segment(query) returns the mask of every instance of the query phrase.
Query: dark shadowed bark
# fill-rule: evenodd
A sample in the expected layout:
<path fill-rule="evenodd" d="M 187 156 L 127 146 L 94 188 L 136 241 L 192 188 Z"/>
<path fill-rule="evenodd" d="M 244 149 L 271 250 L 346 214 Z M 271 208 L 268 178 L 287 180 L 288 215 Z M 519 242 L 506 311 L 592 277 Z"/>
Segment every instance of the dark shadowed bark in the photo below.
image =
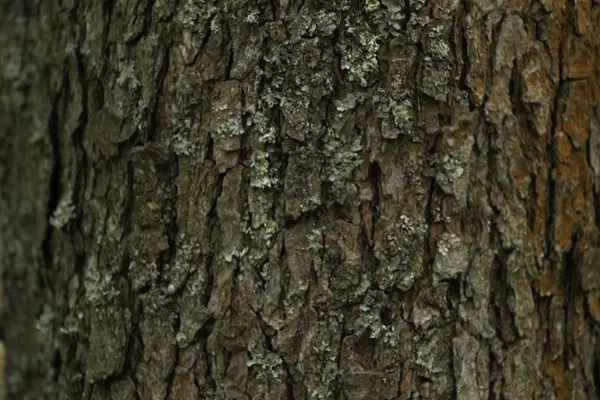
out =
<path fill-rule="evenodd" d="M 0 0 L 0 222 L 3 242 L 2 334 L 7 356 L 6 387 L 9 399 L 163 400 L 216 399 L 593 399 L 600 381 L 598 329 L 600 321 L 600 4 L 595 0 L 327 0 L 20 0 Z"/>

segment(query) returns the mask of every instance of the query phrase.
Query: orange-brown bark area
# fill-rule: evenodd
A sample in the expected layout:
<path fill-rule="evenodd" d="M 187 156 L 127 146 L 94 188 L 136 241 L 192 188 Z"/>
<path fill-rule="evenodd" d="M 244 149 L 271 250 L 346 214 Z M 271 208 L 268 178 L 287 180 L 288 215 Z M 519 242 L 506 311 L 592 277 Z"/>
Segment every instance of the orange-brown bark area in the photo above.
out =
<path fill-rule="evenodd" d="M 0 2 L 0 218 L 4 287 L 1 331 L 6 344 L 8 395 L 16 399 L 170 400 L 197 399 L 593 399 L 600 384 L 600 110 L 600 4 L 595 0 L 362 0 L 53 0 Z"/>

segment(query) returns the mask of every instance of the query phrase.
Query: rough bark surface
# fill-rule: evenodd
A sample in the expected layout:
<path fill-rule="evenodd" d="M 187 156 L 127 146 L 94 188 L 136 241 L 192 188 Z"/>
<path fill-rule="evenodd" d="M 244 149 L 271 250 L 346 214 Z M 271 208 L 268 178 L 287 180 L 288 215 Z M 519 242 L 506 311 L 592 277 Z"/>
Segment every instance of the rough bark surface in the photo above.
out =
<path fill-rule="evenodd" d="M 0 169 L 4 280 L 2 328 L 7 351 L 7 390 L 10 399 L 170 400 L 185 399 L 592 399 L 599 384 L 600 262 L 600 4 L 595 0 L 325 0 L 65 0 L 43 1 L 0 1 Z"/>

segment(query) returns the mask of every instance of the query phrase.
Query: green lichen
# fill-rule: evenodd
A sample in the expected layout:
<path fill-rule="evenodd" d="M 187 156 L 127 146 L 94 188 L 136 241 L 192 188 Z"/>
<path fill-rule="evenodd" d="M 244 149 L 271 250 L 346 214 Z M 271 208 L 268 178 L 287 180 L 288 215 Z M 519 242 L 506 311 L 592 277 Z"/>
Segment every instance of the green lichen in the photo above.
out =
<path fill-rule="evenodd" d="M 356 38 L 353 42 L 340 45 L 340 53 L 342 54 L 341 63 L 341 69 L 347 71 L 349 82 L 358 82 L 363 86 L 367 86 L 367 79 L 369 75 L 378 69 L 377 54 L 379 47 L 380 36 L 368 31 L 357 32 L 357 28 L 350 27 L 347 32 Z"/>
<path fill-rule="evenodd" d="M 312 346 L 316 353 L 321 361 L 322 368 L 319 375 L 319 385 L 311 393 L 311 398 L 326 400 L 335 398 L 333 388 L 336 383 L 338 383 L 343 375 L 336 361 L 337 357 L 335 353 L 328 342 L 324 340 Z"/>
<path fill-rule="evenodd" d="M 355 138 L 349 147 L 344 146 L 341 141 L 337 139 L 337 135 L 333 134 L 329 136 L 329 140 L 324 149 L 326 156 L 328 156 L 330 161 L 330 166 L 327 172 L 326 180 L 334 184 L 345 181 L 351 177 L 354 170 L 362 164 L 362 158 L 360 153 L 362 149 L 361 141 L 359 137 Z"/>
<path fill-rule="evenodd" d="M 244 128 L 242 124 L 241 117 L 238 111 L 230 112 L 226 103 L 216 108 L 216 111 L 223 114 L 229 114 L 229 118 L 224 118 L 220 119 L 216 125 L 216 134 L 220 137 L 226 139 L 234 138 L 242 136 L 244 133 Z"/>
<path fill-rule="evenodd" d="M 252 240 L 259 243 L 259 246 L 263 245 L 268 248 L 273 244 L 273 240 L 276 236 L 279 231 L 279 224 L 274 219 L 268 219 L 257 227 L 253 229 L 249 224 L 246 224 L 242 231 L 246 234 L 249 235 Z"/>
<path fill-rule="evenodd" d="M 273 220 L 269 220 L 263 224 L 262 229 L 262 236 L 263 240 L 265 240 L 267 247 L 270 247 L 272 243 L 272 240 L 278 232 L 279 226 L 277 222 Z"/>
<path fill-rule="evenodd" d="M 228 253 L 223 254 L 223 259 L 227 262 L 232 262 L 234 258 L 239 260 L 240 259 L 245 255 L 246 255 L 250 248 L 244 247 L 241 249 L 234 249 L 232 250 Z"/>
<path fill-rule="evenodd" d="M 255 358 L 250 359 L 246 364 L 248 368 L 258 368 L 258 376 L 264 376 L 266 375 L 271 377 L 277 379 L 282 371 L 282 367 L 283 361 L 279 355 L 273 353 L 269 353 L 269 354 Z"/>
<path fill-rule="evenodd" d="M 426 48 L 427 53 L 439 60 L 449 60 L 451 55 L 451 49 L 447 41 L 444 37 L 444 33 L 445 27 L 442 25 L 437 25 L 431 29 L 428 33 L 429 46 Z"/>
<path fill-rule="evenodd" d="M 251 173 L 251 186 L 255 188 L 262 189 L 271 188 L 278 184 L 278 179 L 273 169 L 270 164 L 270 156 L 268 152 L 262 151 L 256 151 L 252 156 L 250 161 Z"/>
<path fill-rule="evenodd" d="M 411 133 L 414 121 L 413 114 L 413 102 L 409 99 L 405 99 L 399 102 L 391 101 L 390 107 L 394 122 L 397 127 L 402 129 L 402 133 L 406 134 Z"/>
<path fill-rule="evenodd" d="M 205 1 L 199 0 L 188 0 L 183 3 L 179 17 L 181 24 L 186 28 L 192 31 L 199 31 L 205 24 L 217 12 L 217 8 L 212 5 L 207 5 Z"/>
<path fill-rule="evenodd" d="M 368 330 L 370 339 L 380 339 L 384 343 L 392 347 L 398 346 L 398 344 L 395 326 L 392 324 L 388 325 L 384 324 L 381 318 L 382 310 L 385 303 L 385 299 L 379 296 L 377 292 L 367 292 L 363 298 L 363 302 L 359 306 L 360 315 L 356 323 L 359 330 Z"/>
<path fill-rule="evenodd" d="M 88 262 L 85 267 L 84 278 L 85 295 L 87 300 L 91 303 L 95 303 L 115 298 L 119 295 L 119 291 L 114 286 L 111 274 L 105 271 L 100 271 L 98 267 L 98 258 L 96 254 L 92 254 L 88 260 Z"/>
<path fill-rule="evenodd" d="M 364 94 L 360 93 L 347 93 L 343 98 L 335 100 L 334 103 L 337 112 L 342 115 L 348 111 L 352 110 L 360 103 L 364 100 Z"/>
<path fill-rule="evenodd" d="M 184 136 L 181 134 L 175 134 L 172 139 L 171 146 L 173 150 L 177 155 L 181 156 L 186 155 L 184 156 L 189 156 L 193 154 L 195 150 L 195 145 Z"/>
<path fill-rule="evenodd" d="M 141 83 L 138 78 L 133 64 L 126 64 L 121 67 L 119 76 L 116 81 L 117 85 L 133 90 L 137 89 L 141 87 Z"/>
<path fill-rule="evenodd" d="M 307 236 L 308 242 L 308 250 L 318 252 L 323 248 L 323 234 L 321 229 L 313 229 L 311 233 Z"/>
<path fill-rule="evenodd" d="M 330 355 L 330 358 L 325 363 L 319 377 L 320 383 L 318 387 L 311 391 L 310 395 L 312 399 L 327 400 L 335 399 L 334 385 L 339 382 L 343 374 L 335 361 L 335 356 Z"/>
<path fill-rule="evenodd" d="M 452 77 L 453 63 L 451 52 L 451 48 L 449 44 L 449 40 L 445 38 L 445 27 L 441 25 L 433 27 L 427 34 L 428 42 L 424 50 L 425 54 L 422 60 L 422 72 L 423 76 L 422 89 L 428 95 L 440 101 L 445 101 L 449 83 Z"/>
<path fill-rule="evenodd" d="M 256 24 L 259 22 L 260 10 L 257 8 L 252 8 L 248 13 L 244 19 L 245 22 L 252 24 Z"/>
<path fill-rule="evenodd" d="M 375 245 L 375 255 L 381 262 L 382 268 L 378 274 L 379 284 L 383 287 L 394 285 L 402 290 L 408 290 L 413 286 L 416 280 L 422 273 L 422 258 L 423 248 L 427 231 L 427 225 L 422 218 L 417 218 L 401 215 L 398 221 L 386 225 L 381 234 L 380 238 Z"/>
<path fill-rule="evenodd" d="M 260 135 L 258 139 L 260 143 L 265 144 L 274 144 L 276 141 L 276 129 L 263 112 L 258 112 L 253 114 L 248 120 L 247 123 L 248 126 L 252 126 Z"/>

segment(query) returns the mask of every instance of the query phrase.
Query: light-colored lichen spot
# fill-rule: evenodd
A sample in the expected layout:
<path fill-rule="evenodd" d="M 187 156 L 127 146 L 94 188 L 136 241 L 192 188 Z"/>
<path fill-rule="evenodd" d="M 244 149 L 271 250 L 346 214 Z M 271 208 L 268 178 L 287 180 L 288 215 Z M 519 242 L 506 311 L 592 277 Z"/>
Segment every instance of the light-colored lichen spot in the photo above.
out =
<path fill-rule="evenodd" d="M 459 274 L 463 274 L 467 271 L 469 263 L 468 262 L 469 259 L 468 248 L 463 242 L 461 238 L 452 233 L 444 233 L 438 243 L 437 252 L 434 263 L 434 281 L 437 281 L 445 279 L 453 279 L 457 278 Z"/>
<path fill-rule="evenodd" d="M 62 197 L 53 213 L 50 218 L 49 223 L 56 228 L 59 229 L 63 228 L 69 221 L 75 217 L 75 212 L 76 208 L 72 201 L 72 191 L 70 191 Z"/>
<path fill-rule="evenodd" d="M 262 151 L 255 151 L 251 157 L 250 163 L 251 173 L 251 186 L 260 189 L 265 189 L 274 187 L 279 182 L 274 170 L 270 167 L 270 156 L 268 152 Z"/>
<path fill-rule="evenodd" d="M 247 14 L 244 19 L 244 22 L 246 22 L 250 24 L 256 24 L 259 22 L 260 10 L 257 8 L 252 8 Z"/>
<path fill-rule="evenodd" d="M 201 0 L 186 0 L 181 7 L 178 19 L 183 26 L 193 31 L 201 28 L 205 22 L 209 20 L 217 11 L 216 7 L 212 5 L 207 5 L 205 1 Z"/>
<path fill-rule="evenodd" d="M 355 138 L 347 147 L 338 139 L 338 135 L 334 133 L 329 135 L 328 141 L 325 146 L 325 154 L 329 157 L 330 165 L 327 171 L 327 181 L 334 183 L 339 183 L 348 179 L 352 176 L 352 172 L 363 162 L 360 152 L 362 151 L 362 145 L 359 137 Z"/>
<path fill-rule="evenodd" d="M 174 152 L 179 156 L 189 156 L 193 154 L 195 150 L 195 145 L 182 134 L 178 134 L 180 133 L 174 135 L 171 142 L 171 146 Z"/>
<path fill-rule="evenodd" d="M 116 82 L 119 86 L 134 90 L 140 87 L 141 83 L 137 77 L 135 68 L 133 64 L 124 64 L 126 65 L 121 65 L 119 75 Z"/>
<path fill-rule="evenodd" d="M 258 141 L 263 144 L 274 144 L 276 141 L 276 135 L 277 131 L 272 123 L 263 112 L 256 112 L 248 119 L 246 123 L 249 127 L 251 126 L 260 134 Z"/>
<path fill-rule="evenodd" d="M 363 303 L 359 306 L 360 316 L 356 322 L 357 326 L 360 330 L 368 330 L 370 339 L 379 339 L 385 344 L 395 348 L 398 345 L 396 327 L 392 325 L 385 325 L 381 319 L 381 311 L 383 307 L 383 303 L 374 299 L 374 297 L 369 294 L 365 295 Z"/>
<path fill-rule="evenodd" d="M 320 229 L 314 228 L 307 238 L 308 240 L 308 245 L 307 249 L 310 251 L 314 251 L 316 252 L 320 251 L 323 247 L 323 233 L 322 229 Z"/>
<path fill-rule="evenodd" d="M 385 288 L 395 286 L 402 290 L 408 290 L 413 286 L 416 280 L 422 273 L 422 268 L 425 238 L 427 231 L 427 225 L 423 219 L 401 215 L 398 221 L 390 223 L 376 234 L 375 255 L 380 261 L 380 266 L 376 275 L 380 287 Z"/>
<path fill-rule="evenodd" d="M 342 44 L 340 48 L 342 56 L 341 61 L 341 69 L 348 72 L 348 80 L 351 82 L 358 82 L 363 86 L 367 86 L 367 79 L 370 74 L 378 69 L 377 53 L 379 46 L 380 37 L 372 32 L 368 31 L 357 32 L 357 28 L 353 27 L 349 27 L 348 32 L 354 36 L 356 40 L 354 44 Z"/>
<path fill-rule="evenodd" d="M 233 138 L 238 137 L 243 135 L 244 131 L 241 120 L 238 115 L 232 115 L 228 118 L 224 118 L 219 121 L 216 126 L 216 132 L 218 136 L 225 138 Z M 215 109 L 218 113 L 226 115 L 230 114 L 228 104 L 223 104 Z"/>
<path fill-rule="evenodd" d="M 270 353 L 264 356 L 260 356 L 251 359 L 246 362 L 246 366 L 250 368 L 254 368 L 258 370 L 258 375 L 266 375 L 273 378 L 279 378 L 283 371 L 282 369 L 283 361 L 279 355 L 272 353 Z"/>

